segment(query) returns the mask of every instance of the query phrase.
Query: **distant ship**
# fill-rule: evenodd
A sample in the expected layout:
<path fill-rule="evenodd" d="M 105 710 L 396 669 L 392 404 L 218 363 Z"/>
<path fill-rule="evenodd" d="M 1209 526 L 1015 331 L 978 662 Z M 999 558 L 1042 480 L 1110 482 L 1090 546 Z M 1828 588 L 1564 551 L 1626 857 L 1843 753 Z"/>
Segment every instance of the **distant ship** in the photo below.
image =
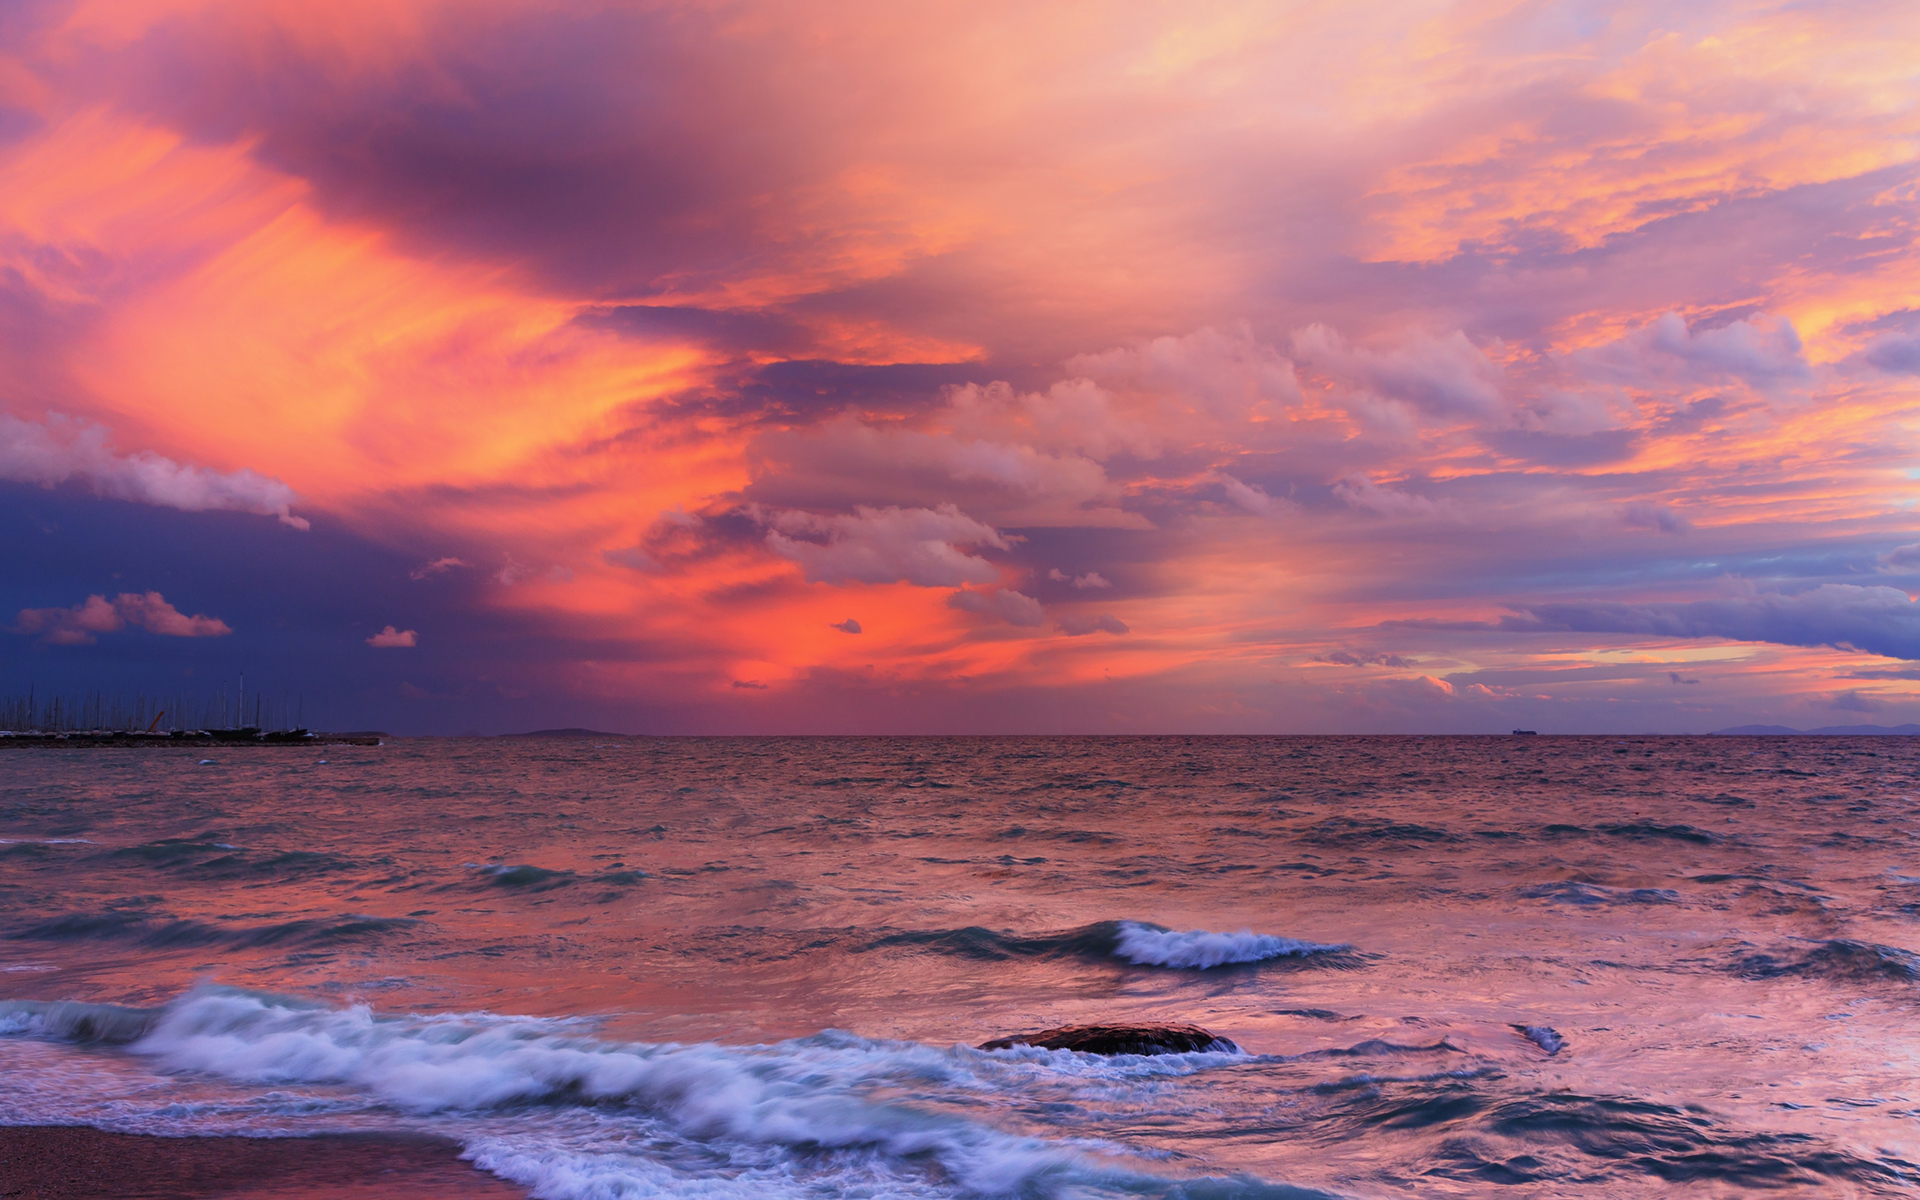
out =
<path fill-rule="evenodd" d="M 1513 729 L 1512 734 L 1518 736 L 1537 736 L 1537 731 L 1528 729 Z"/>

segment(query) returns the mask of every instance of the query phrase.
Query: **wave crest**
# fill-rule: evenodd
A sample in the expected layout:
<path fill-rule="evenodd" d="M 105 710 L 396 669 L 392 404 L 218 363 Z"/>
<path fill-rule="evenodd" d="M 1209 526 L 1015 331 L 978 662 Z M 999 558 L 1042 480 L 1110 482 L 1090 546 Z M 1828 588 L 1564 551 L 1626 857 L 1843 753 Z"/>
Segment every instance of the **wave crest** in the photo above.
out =
<path fill-rule="evenodd" d="M 205 986 L 157 1010 L 121 1010 L 133 1052 L 172 1072 L 201 1072 L 227 1081 L 289 1089 L 281 1103 L 299 1103 L 300 1084 L 351 1089 L 380 1110 L 460 1136 L 475 1164 L 557 1200 L 697 1195 L 719 1198 L 878 1195 L 904 1198 L 1212 1195 L 1325 1199 L 1323 1193 L 1255 1180 L 1176 1180 L 1139 1172 L 1110 1156 L 1121 1147 L 1090 1140 L 1063 1142 L 1004 1131 L 941 1108 L 982 1091 L 1047 1085 L 1101 1089 L 1203 1069 L 1208 1055 L 1059 1064 L 831 1032 L 770 1045 L 740 1046 L 612 1041 L 590 1036 L 590 1021 L 474 1014 L 377 1014 L 365 1005 L 342 1008 L 227 988 Z M 81 1022 L 53 1020 L 49 1010 L 17 1008 L 19 1031 L 85 1036 L 105 1010 Z"/>
<path fill-rule="evenodd" d="M 1144 923 L 1120 922 L 1113 954 L 1135 964 L 1196 969 L 1207 969 L 1224 965 L 1252 963 L 1284 958 L 1351 952 L 1352 946 L 1344 944 L 1324 944 L 1244 930 L 1228 933 L 1199 930 L 1176 931 Z"/>

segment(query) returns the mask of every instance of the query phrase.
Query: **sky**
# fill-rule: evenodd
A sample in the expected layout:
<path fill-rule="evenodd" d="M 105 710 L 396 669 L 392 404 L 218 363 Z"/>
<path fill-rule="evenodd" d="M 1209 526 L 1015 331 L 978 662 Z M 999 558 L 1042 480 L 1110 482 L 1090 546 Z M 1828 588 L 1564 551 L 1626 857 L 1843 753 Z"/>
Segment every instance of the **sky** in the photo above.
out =
<path fill-rule="evenodd" d="M 630 733 L 1254 733 L 1701 732 L 1754 721 L 1802 727 L 1920 721 L 1920 6 L 1901 0 L 1100 2 L 554 3 L 549 0 L 16 0 L 0 9 L 0 692 L 210 693 L 235 684 L 299 700 L 308 724 L 434 735 L 578 726 Z"/>

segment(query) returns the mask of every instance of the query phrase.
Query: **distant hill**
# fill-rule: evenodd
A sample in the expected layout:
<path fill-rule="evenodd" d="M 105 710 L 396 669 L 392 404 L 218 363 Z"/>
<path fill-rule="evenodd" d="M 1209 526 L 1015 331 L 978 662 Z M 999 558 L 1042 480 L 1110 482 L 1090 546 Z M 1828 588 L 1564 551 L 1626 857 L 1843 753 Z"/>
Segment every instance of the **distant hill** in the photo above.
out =
<path fill-rule="evenodd" d="M 551 738 L 624 738 L 626 735 L 582 728 L 561 728 L 532 731 L 526 733 L 501 735 L 510 737 Z"/>
<path fill-rule="evenodd" d="M 1896 726 L 1886 727 L 1874 725 L 1854 725 L 1822 727 L 1806 730 L 1774 725 L 1743 725 L 1715 731 L 1715 735 L 1749 736 L 1780 735 L 1870 736 L 1875 735 L 1920 735 L 1920 724 L 1909 723 Z"/>

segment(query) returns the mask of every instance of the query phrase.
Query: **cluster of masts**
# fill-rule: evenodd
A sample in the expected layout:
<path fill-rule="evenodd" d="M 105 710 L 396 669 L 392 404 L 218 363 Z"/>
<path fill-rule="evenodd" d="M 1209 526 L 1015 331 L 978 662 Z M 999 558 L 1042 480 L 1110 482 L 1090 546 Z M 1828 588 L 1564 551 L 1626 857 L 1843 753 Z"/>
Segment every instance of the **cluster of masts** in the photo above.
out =
<path fill-rule="evenodd" d="M 242 675 L 239 686 L 230 697 L 224 684 L 214 696 L 127 694 L 93 690 L 77 693 L 42 693 L 33 687 L 25 694 L 0 698 L 0 732 L 24 733 L 157 734 L 208 732 L 286 733 L 304 728 L 302 699 L 270 696 L 259 691 L 247 694 Z"/>

